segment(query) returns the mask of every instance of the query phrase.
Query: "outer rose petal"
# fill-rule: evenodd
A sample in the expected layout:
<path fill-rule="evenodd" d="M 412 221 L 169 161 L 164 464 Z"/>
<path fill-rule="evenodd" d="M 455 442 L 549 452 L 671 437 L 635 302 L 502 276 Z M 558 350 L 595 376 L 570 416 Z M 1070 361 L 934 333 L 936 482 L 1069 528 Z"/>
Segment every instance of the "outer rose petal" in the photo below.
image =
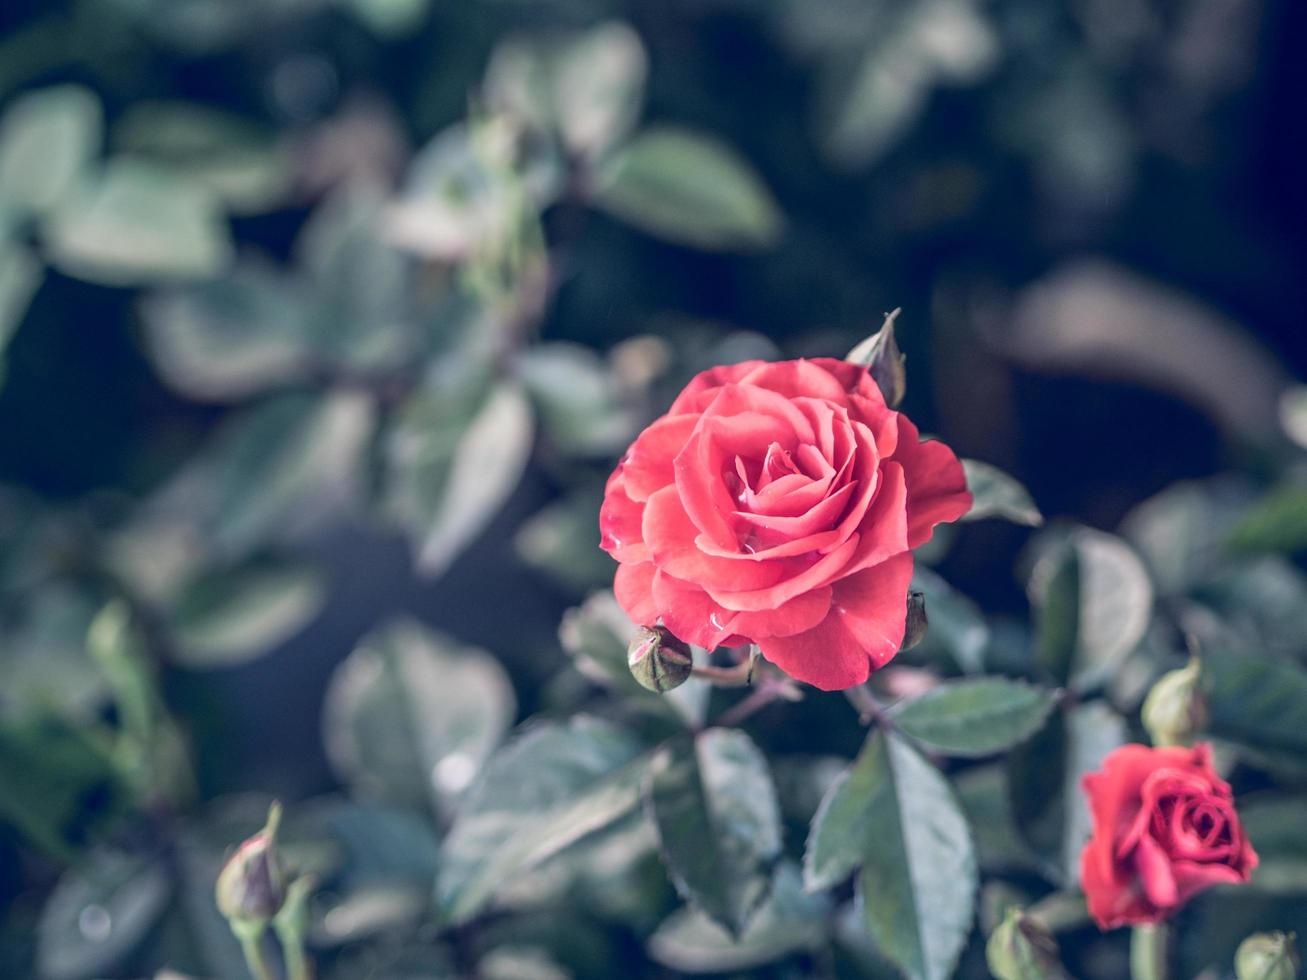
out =
<path fill-rule="evenodd" d="M 639 625 L 653 625 L 659 616 L 654 601 L 653 592 L 654 566 L 650 561 L 641 563 L 622 563 L 615 572 L 614 593 L 618 602 L 633 622 Z"/>
<path fill-rule="evenodd" d="M 686 386 L 674 401 L 667 414 L 677 415 L 692 411 L 696 414 L 702 411 L 703 393 L 737 381 L 763 362 L 759 360 L 751 360 L 732 365 L 718 366 L 699 373 Z"/>
<path fill-rule="evenodd" d="M 621 465 L 627 494 L 632 500 L 643 501 L 660 489 L 674 482 L 673 460 L 689 439 L 698 420 L 688 416 L 677 417 L 663 416 L 644 430 L 628 449 Z"/>
<path fill-rule="evenodd" d="M 903 415 L 898 416 L 898 445 L 894 459 L 904 467 L 908 488 L 907 518 L 909 545 L 914 548 L 930 539 L 935 525 L 956 520 L 969 511 L 973 503 L 960 462 L 950 448 L 938 441 L 921 442 L 917 427 Z"/>
<path fill-rule="evenodd" d="M 619 468 L 609 481 L 600 512 L 601 548 L 621 563 L 649 561 L 649 551 L 643 540 L 641 528 L 644 507 L 628 498 L 622 483 L 622 472 Z"/>
<path fill-rule="evenodd" d="M 902 644 L 906 615 L 906 596 L 912 573 L 913 559 L 911 553 L 904 553 L 833 584 L 831 607 L 825 618 L 812 629 L 793 636 L 762 639 L 759 645 L 764 656 L 791 677 L 829 691 L 845 689 L 865 682 L 873 668 L 882 666 L 892 658 Z"/>
<path fill-rule="evenodd" d="M 732 630 L 733 613 L 722 609 L 699 587 L 676 578 L 659 570 L 654 576 L 651 588 L 653 603 L 660 611 L 663 624 L 675 635 L 684 642 L 710 649 L 720 646 L 733 646 L 748 642 L 746 638 L 735 635 Z"/>

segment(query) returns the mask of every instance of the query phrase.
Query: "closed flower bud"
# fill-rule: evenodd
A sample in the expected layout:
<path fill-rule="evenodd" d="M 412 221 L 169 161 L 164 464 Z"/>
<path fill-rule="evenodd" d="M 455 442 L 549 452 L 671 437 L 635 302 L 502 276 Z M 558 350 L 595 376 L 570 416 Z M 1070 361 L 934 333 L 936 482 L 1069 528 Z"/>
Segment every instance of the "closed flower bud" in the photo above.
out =
<path fill-rule="evenodd" d="M 262 931 L 281 908 L 285 899 L 286 887 L 285 875 L 276 846 L 276 836 L 281 814 L 280 804 L 272 803 L 265 827 L 243 843 L 227 862 L 218 876 L 215 891 L 217 906 L 234 930 Z"/>
<path fill-rule="evenodd" d="M 991 973 L 999 980 L 1064 980 L 1068 976 L 1061 964 L 1057 943 L 1048 929 L 1018 908 L 1012 908 L 991 934 L 986 947 L 986 958 Z"/>
<path fill-rule="evenodd" d="M 1156 747 L 1187 746 L 1206 726 L 1207 710 L 1200 682 L 1200 662 L 1194 657 L 1185 667 L 1166 673 L 1153 685 L 1142 707 L 1142 721 Z"/>
<path fill-rule="evenodd" d="M 898 348 L 894 332 L 894 323 L 901 310 L 896 309 L 887 315 L 880 330 L 856 346 L 846 357 L 846 361 L 866 366 L 880 389 L 886 403 L 891 408 L 897 408 L 904 398 L 906 391 L 906 380 L 905 357 Z"/>
<path fill-rule="evenodd" d="M 663 693 L 679 687 L 689 678 L 693 667 L 692 655 L 688 646 L 676 638 L 664 626 L 641 627 L 628 648 L 628 666 L 632 674 L 641 686 L 657 693 Z"/>
<path fill-rule="evenodd" d="M 904 635 L 900 650 L 904 651 L 909 650 L 918 645 L 925 636 L 928 628 L 928 620 L 924 593 L 914 591 L 908 593 L 907 602 L 907 611 Z"/>
<path fill-rule="evenodd" d="M 1292 933 L 1275 932 L 1254 934 L 1245 939 L 1238 948 L 1235 958 L 1235 971 L 1237 980 L 1294 980 L 1298 977 L 1301 964 Z"/>

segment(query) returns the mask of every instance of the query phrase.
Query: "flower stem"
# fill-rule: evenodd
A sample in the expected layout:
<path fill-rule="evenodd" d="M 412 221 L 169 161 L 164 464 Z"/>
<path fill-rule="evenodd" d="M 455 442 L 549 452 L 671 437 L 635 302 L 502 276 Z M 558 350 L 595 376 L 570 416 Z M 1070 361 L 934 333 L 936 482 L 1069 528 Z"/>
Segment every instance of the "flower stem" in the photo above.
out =
<path fill-rule="evenodd" d="M 257 933 L 241 931 L 238 935 L 247 966 L 255 980 L 274 980 L 261 940 L 262 932 Z"/>
<path fill-rule="evenodd" d="M 691 676 L 705 680 L 718 687 L 742 687 L 751 685 L 752 665 L 750 659 L 746 659 L 739 664 L 726 668 L 711 666 L 696 666 L 692 669 Z"/>
<path fill-rule="evenodd" d="M 1132 980 L 1167 980 L 1168 976 L 1167 964 L 1168 929 L 1164 922 L 1153 925 L 1138 925 L 1133 928 L 1131 939 L 1130 962 Z"/>
<path fill-rule="evenodd" d="M 741 723 L 759 710 L 776 700 L 798 701 L 802 699 L 802 692 L 790 680 L 777 678 L 767 675 L 750 694 L 717 717 L 712 723 L 714 727 L 732 727 Z"/>
<path fill-rule="evenodd" d="M 890 728 L 890 723 L 881 706 L 868 686 L 864 684 L 846 689 L 844 693 L 847 699 L 859 713 L 859 720 L 862 725 L 870 725 L 873 721 L 882 727 Z"/>

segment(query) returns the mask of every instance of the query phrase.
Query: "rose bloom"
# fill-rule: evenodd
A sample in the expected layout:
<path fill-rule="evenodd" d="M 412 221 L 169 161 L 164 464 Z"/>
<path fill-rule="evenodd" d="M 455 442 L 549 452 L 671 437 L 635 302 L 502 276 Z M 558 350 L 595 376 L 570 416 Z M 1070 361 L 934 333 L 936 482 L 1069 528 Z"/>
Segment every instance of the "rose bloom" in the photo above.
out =
<path fill-rule="evenodd" d="M 1081 856 L 1081 880 L 1091 914 L 1102 930 L 1133 923 L 1155 923 L 1164 919 L 1196 893 L 1215 884 L 1246 882 L 1259 861 L 1241 826 L 1228 784 L 1219 778 L 1212 766 L 1210 745 L 1200 744 L 1190 748 L 1153 748 L 1132 743 L 1109 753 L 1101 770 L 1083 778 L 1093 817 L 1093 833 Z"/>
<path fill-rule="evenodd" d="M 972 507 L 963 470 L 954 452 L 938 441 L 921 442 L 917 428 L 903 415 L 888 408 L 868 369 L 832 358 L 771 363 L 755 361 L 711 369 L 694 378 L 664 414 L 635 440 L 608 481 L 600 519 L 603 546 L 619 563 L 614 588 L 618 601 L 635 622 L 649 626 L 660 620 L 680 640 L 708 648 L 756 643 L 764 656 L 792 677 L 830 691 L 860 684 L 895 655 L 902 643 L 914 548 L 930 539 L 934 525 L 957 519 Z"/>

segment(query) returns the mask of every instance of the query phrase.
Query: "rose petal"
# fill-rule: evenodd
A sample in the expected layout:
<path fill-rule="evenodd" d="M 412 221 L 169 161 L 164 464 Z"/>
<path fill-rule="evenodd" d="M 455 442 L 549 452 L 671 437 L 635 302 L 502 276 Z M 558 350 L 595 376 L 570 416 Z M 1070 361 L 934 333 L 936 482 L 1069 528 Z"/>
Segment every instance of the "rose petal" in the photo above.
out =
<path fill-rule="evenodd" d="M 655 567 L 649 562 L 621 564 L 616 571 L 614 581 L 614 594 L 619 604 L 636 625 L 652 625 L 657 621 L 659 613 L 654 601 L 653 586 Z"/>
<path fill-rule="evenodd" d="M 1176 881 L 1172 871 L 1170 859 L 1154 839 L 1146 835 L 1139 840 L 1134 852 L 1134 866 L 1141 885 L 1150 902 L 1159 909 L 1165 910 L 1175 907 L 1180 899 Z"/>
<path fill-rule="evenodd" d="M 674 487 L 666 487 L 648 500 L 643 516 L 642 535 L 656 565 L 671 576 L 705 587 L 719 585 L 724 588 L 767 588 L 778 582 L 787 571 L 781 563 L 749 561 L 736 550 L 707 554 L 698 547 L 699 529 L 691 522 Z"/>
<path fill-rule="evenodd" d="M 663 624 L 682 641 L 700 646 L 710 650 L 723 645 L 730 646 L 742 644 L 746 639 L 735 635 L 731 628 L 732 614 L 720 607 L 699 587 L 660 571 L 654 576 L 652 589 L 654 602 L 660 612 Z"/>
<path fill-rule="evenodd" d="M 620 562 L 643 562 L 649 560 L 649 551 L 644 543 L 641 528 L 644 507 L 628 498 L 625 489 L 620 468 L 609 480 L 600 512 L 601 548 Z"/>
<path fill-rule="evenodd" d="M 951 449 L 939 441 L 920 442 L 918 430 L 905 416 L 899 416 L 899 444 L 893 458 L 904 467 L 908 488 L 907 518 L 909 543 L 914 549 L 930 539 L 935 525 L 956 520 L 971 509 L 972 500 L 961 464 Z"/>
<path fill-rule="evenodd" d="M 651 424 L 633 443 L 624 457 L 622 466 L 627 494 L 632 500 L 643 501 L 662 488 L 672 484 L 675 479 L 673 463 L 676 456 L 687 444 L 697 424 L 697 419 L 690 416 L 673 417 L 664 416 Z"/>
<path fill-rule="evenodd" d="M 727 384 L 734 383 L 764 362 L 757 360 L 750 360 L 732 365 L 718 366 L 699 373 L 685 387 L 672 404 L 668 414 L 675 415 L 690 413 L 698 415 L 715 394 L 717 389 Z"/>

